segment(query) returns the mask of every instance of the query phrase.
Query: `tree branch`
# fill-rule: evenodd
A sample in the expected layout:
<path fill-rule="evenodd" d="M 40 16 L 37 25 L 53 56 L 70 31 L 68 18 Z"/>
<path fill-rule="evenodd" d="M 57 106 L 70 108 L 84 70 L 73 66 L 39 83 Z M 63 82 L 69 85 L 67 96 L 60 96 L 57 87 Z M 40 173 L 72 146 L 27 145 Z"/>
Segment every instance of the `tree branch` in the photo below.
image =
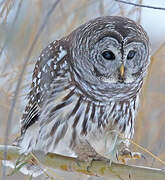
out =
<path fill-rule="evenodd" d="M 138 4 L 130 2 L 129 2 L 122 0 L 115 0 L 115 1 L 126 4 L 140 7 L 144 8 L 148 8 L 160 10 L 165 10 L 165 8 L 161 7 L 150 6 L 148 5 Z"/>
<path fill-rule="evenodd" d="M 113 163 L 110 165 L 103 161 L 93 161 L 92 165 L 90 168 L 88 163 L 79 161 L 77 159 L 70 157 L 68 157 L 51 153 L 46 154 L 48 155 L 44 155 L 41 153 L 34 153 L 34 154 L 39 160 L 43 165 L 56 169 L 59 169 L 64 171 L 75 172 L 86 174 L 93 176 L 109 177 L 113 180 L 133 180 L 164 180 L 165 178 L 165 171 L 160 169 L 146 167 L 130 166 L 121 164 Z M 7 146 L 7 160 L 15 161 L 20 155 L 19 152 L 19 148 L 12 146 Z M 3 154 L 5 149 L 4 145 L 0 145 L 0 160 L 3 160 L 4 158 Z"/>

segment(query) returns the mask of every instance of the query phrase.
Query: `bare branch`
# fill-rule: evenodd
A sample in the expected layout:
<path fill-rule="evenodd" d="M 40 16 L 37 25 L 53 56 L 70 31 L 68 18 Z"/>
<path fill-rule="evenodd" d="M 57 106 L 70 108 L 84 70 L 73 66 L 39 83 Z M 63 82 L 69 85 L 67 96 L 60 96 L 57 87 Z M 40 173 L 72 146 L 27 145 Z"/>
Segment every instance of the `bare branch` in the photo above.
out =
<path fill-rule="evenodd" d="M 5 0 L 2 0 L 4 1 L 0 2 L 0 7 L 4 4 Z"/>
<path fill-rule="evenodd" d="M 17 99 L 19 91 L 23 77 L 26 67 L 31 55 L 34 48 L 39 38 L 39 37 L 44 29 L 47 23 L 49 18 L 60 1 L 61 0 L 56 0 L 49 10 L 43 22 L 43 23 L 40 28 L 36 35 L 34 40 L 28 52 L 26 57 L 25 58 L 24 62 L 23 67 L 20 74 L 16 87 L 16 90 L 15 90 L 13 99 L 11 103 L 10 111 L 9 111 L 7 123 L 7 127 L 5 135 L 5 141 L 4 139 L 5 146 L 8 142 L 8 138 L 10 130 L 10 126 L 12 121 L 12 117 L 14 109 Z M 2 179 L 2 180 L 6 179 L 4 178 L 5 176 L 5 168 L 3 168 Z M 4 159 L 6 159 L 5 156 L 6 158 L 7 147 L 4 152 Z"/>
<path fill-rule="evenodd" d="M 133 3 L 122 0 L 114 0 L 121 3 L 122 3 L 131 5 L 141 7 L 154 9 L 161 10 L 165 10 L 165 8 L 152 6 L 145 5 Z"/>
<path fill-rule="evenodd" d="M 70 172 L 76 172 L 85 174 L 93 176 L 106 177 L 110 177 L 111 179 L 112 180 L 116 180 L 120 179 L 129 180 L 131 179 L 136 180 L 164 180 L 165 178 L 165 171 L 164 171 L 160 169 L 145 167 L 131 166 L 121 164 L 113 163 L 110 165 L 103 161 L 93 161 L 92 165 L 93 166 L 89 167 L 89 163 L 85 162 L 78 161 L 77 159 L 70 157 L 68 157 L 51 153 L 46 154 L 48 155 L 43 155 L 38 153 L 34 153 L 41 163 L 46 166 L 52 168 Z M 8 160 L 16 160 L 19 156 L 19 148 L 12 146 L 8 146 L 7 159 Z M 0 145 L 0 160 L 4 160 L 3 154 L 5 149 L 3 145 Z"/>
<path fill-rule="evenodd" d="M 7 45 L 7 44 L 11 38 L 12 33 L 10 32 L 12 32 L 18 18 L 21 8 L 23 0 L 20 0 L 19 4 L 18 5 L 16 13 L 13 21 L 12 24 L 11 28 L 9 32 L 6 37 L 6 39 L 3 46 L 2 47 L 0 51 L 0 55 L 1 57 L 2 53 L 6 47 Z M 4 2 L 3 0 L 2 4 Z"/>

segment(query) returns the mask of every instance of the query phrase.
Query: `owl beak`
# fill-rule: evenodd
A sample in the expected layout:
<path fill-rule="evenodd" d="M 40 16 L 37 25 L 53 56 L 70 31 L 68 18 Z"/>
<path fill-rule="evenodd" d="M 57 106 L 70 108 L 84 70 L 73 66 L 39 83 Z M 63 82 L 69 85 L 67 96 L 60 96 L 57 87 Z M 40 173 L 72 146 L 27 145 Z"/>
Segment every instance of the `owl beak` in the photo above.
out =
<path fill-rule="evenodd" d="M 124 65 L 123 63 L 120 67 L 120 75 L 122 79 L 124 76 L 124 72 L 125 70 Z"/>

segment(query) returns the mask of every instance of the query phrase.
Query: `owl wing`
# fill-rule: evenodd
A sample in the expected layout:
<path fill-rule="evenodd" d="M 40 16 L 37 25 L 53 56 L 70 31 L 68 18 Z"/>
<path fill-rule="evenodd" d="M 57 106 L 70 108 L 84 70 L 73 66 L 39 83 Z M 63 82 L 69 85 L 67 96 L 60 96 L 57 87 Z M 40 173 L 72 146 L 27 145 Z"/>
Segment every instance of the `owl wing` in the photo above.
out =
<path fill-rule="evenodd" d="M 42 51 L 42 52 L 37 61 L 33 72 L 32 80 L 31 89 L 27 97 L 28 101 L 28 103 L 25 108 L 21 121 L 21 134 L 24 134 L 28 127 L 29 127 L 37 121 L 38 121 L 41 111 L 41 109 L 44 103 L 45 99 L 48 95 L 51 88 L 51 85 L 54 80 L 58 78 L 59 74 L 57 70 L 58 70 L 65 59 L 65 57 L 67 53 L 63 45 L 62 41 L 55 41 L 51 43 Z"/>

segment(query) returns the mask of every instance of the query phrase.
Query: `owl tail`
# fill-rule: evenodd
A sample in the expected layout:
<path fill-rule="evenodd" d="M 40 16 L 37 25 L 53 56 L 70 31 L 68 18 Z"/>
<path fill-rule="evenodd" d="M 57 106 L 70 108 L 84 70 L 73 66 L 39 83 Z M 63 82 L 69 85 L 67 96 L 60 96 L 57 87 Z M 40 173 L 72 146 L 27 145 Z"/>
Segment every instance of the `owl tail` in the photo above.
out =
<path fill-rule="evenodd" d="M 37 165 L 32 163 L 23 163 L 16 165 L 18 163 L 6 160 L 3 160 L 2 163 L 5 167 L 8 167 L 13 169 L 13 172 L 12 170 L 11 175 L 18 171 L 25 175 L 31 176 L 33 177 L 37 177 L 45 173 L 43 172 L 46 171 Z"/>

